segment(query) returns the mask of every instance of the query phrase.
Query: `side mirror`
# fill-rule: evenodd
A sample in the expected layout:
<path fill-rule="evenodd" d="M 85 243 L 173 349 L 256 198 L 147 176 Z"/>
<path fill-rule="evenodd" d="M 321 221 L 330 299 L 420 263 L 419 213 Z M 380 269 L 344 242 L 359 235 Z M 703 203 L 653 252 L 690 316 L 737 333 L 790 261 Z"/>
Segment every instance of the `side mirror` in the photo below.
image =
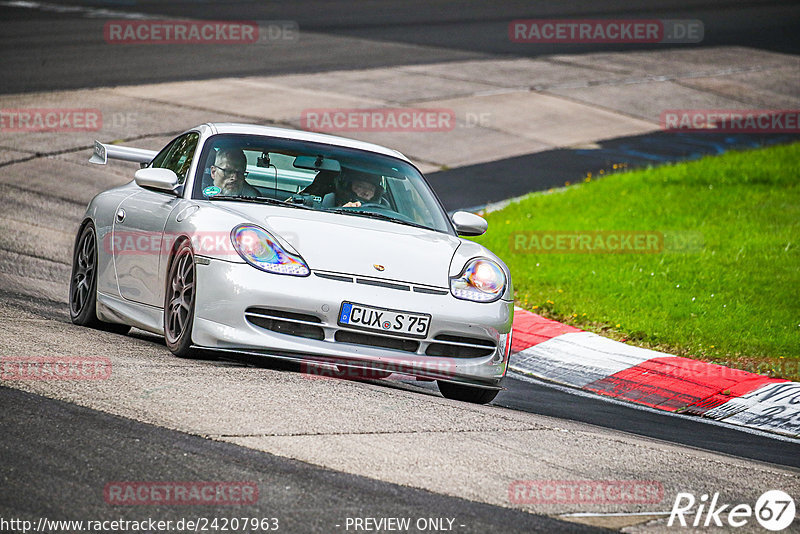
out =
<path fill-rule="evenodd" d="M 136 171 L 134 175 L 134 179 L 137 185 L 144 188 L 167 192 L 178 195 L 180 194 L 178 178 L 174 171 L 164 168 L 144 168 Z"/>
<path fill-rule="evenodd" d="M 478 236 L 483 234 L 487 231 L 488 225 L 487 221 L 483 218 L 473 213 L 462 211 L 457 211 L 452 216 L 452 221 L 458 234 L 462 236 Z"/>

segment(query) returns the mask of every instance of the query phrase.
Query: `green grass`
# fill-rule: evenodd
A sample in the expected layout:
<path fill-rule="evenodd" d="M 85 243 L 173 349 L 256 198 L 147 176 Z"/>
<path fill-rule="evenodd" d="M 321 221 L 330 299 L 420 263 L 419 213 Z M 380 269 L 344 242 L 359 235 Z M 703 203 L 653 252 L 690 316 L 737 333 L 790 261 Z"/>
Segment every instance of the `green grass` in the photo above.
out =
<path fill-rule="evenodd" d="M 774 375 L 798 379 L 797 364 L 800 354 L 800 143 L 704 158 L 697 161 L 609 175 L 559 190 L 533 194 L 487 216 L 490 232 L 476 239 L 502 257 L 511 270 L 518 306 L 582 328 L 653 349 L 764 372 L 765 364 Z M 703 240 L 694 250 L 652 253 L 596 254 L 514 252 L 512 245 L 515 231 L 662 231 L 667 239 L 673 235 L 690 235 Z"/>

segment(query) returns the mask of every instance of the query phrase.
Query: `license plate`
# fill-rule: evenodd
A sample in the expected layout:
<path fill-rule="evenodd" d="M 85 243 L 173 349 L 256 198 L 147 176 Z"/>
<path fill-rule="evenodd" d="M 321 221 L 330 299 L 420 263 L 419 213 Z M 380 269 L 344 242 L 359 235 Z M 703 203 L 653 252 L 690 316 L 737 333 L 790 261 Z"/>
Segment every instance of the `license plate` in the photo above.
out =
<path fill-rule="evenodd" d="M 431 316 L 427 314 L 423 314 L 405 311 L 387 309 L 347 302 L 343 302 L 341 309 L 338 324 L 359 329 L 422 338 L 426 337 L 429 329 Z"/>

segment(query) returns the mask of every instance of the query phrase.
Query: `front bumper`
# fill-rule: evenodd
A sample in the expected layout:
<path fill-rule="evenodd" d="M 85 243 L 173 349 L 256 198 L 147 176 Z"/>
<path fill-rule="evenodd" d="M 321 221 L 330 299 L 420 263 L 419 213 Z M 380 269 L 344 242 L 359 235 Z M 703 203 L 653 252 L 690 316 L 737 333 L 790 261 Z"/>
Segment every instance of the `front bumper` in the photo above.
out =
<path fill-rule="evenodd" d="M 450 294 L 433 294 L 419 290 L 437 290 L 399 282 L 393 284 L 409 286 L 409 290 L 371 285 L 382 280 L 347 275 L 352 281 L 323 278 L 326 273 L 315 271 L 308 277 L 285 276 L 263 272 L 247 264 L 203 258 L 197 265 L 197 288 L 192 338 L 195 345 L 208 349 L 231 350 L 334 365 L 398 372 L 423 378 L 443 380 L 487 388 L 497 388 L 507 369 L 514 303 L 501 300 L 491 303 L 474 303 L 457 299 Z M 404 350 L 353 342 L 351 333 L 372 334 L 336 324 L 342 301 L 432 315 L 427 338 L 404 342 Z M 315 317 L 313 325 L 321 339 L 312 339 L 275 331 L 255 324 L 245 316 L 255 307 Z M 478 340 L 487 348 L 479 356 L 432 356 L 436 347 L 459 348 L 460 341 L 466 338 Z M 405 339 L 409 338 L 373 333 L 377 336 Z"/>

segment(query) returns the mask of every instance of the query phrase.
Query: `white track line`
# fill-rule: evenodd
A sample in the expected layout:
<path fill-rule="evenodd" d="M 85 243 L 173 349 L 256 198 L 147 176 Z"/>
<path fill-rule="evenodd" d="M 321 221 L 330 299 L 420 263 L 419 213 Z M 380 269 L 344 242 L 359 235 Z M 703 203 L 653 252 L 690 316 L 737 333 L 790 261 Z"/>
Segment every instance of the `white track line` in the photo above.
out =
<path fill-rule="evenodd" d="M 606 513 L 594 512 L 581 512 L 561 514 L 557 517 L 617 517 L 640 516 L 652 516 L 671 515 L 671 510 L 666 512 L 610 512 Z M 688 511 L 686 515 L 689 515 Z"/>

